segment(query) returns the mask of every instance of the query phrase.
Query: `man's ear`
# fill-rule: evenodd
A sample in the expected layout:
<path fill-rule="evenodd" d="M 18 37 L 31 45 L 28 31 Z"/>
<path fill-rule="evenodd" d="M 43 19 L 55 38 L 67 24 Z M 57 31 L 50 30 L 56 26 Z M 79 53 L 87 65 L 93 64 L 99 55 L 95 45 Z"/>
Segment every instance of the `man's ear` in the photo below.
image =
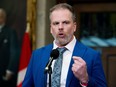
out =
<path fill-rule="evenodd" d="M 52 28 L 50 23 L 50 32 L 52 35 Z"/>
<path fill-rule="evenodd" d="M 76 32 L 77 27 L 77 23 L 75 21 L 74 23 L 74 32 Z"/>

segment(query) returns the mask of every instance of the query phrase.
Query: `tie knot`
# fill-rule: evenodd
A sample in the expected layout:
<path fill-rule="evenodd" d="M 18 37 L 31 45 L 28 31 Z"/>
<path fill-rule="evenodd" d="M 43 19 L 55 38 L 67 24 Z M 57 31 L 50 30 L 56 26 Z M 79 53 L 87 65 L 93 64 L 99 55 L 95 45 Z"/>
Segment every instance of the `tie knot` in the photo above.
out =
<path fill-rule="evenodd" d="M 62 54 L 68 49 L 64 47 L 62 48 L 58 48 L 60 54 Z"/>

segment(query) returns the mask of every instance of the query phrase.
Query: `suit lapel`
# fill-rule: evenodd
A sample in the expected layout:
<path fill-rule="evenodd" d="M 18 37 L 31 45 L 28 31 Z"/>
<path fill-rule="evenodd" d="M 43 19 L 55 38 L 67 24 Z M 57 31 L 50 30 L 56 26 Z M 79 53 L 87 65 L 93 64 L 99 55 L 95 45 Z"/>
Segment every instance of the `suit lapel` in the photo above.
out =
<path fill-rule="evenodd" d="M 52 51 L 52 48 L 53 48 L 53 44 L 50 44 L 50 45 L 43 49 L 44 52 L 42 53 L 43 54 L 42 57 L 44 57 L 42 58 L 42 66 L 41 67 L 42 67 L 42 73 L 41 73 L 42 74 L 41 76 L 43 76 L 43 79 L 41 79 L 42 80 L 40 84 L 41 84 L 41 87 L 47 87 L 46 85 L 47 85 L 47 73 L 44 73 L 44 72 L 46 65 L 48 63 L 50 57 L 50 53 Z M 43 74 L 42 73 L 43 73 Z"/>
<path fill-rule="evenodd" d="M 77 41 L 76 40 L 76 44 L 74 48 L 73 55 L 71 56 L 78 56 L 83 58 L 83 56 L 86 50 L 86 47 Z M 68 75 L 66 82 L 66 87 L 69 87 L 71 82 L 72 78 L 74 75 L 72 71 L 72 65 L 74 62 L 72 58 L 71 59 L 70 65 L 69 68 L 68 73 L 67 77 Z"/>

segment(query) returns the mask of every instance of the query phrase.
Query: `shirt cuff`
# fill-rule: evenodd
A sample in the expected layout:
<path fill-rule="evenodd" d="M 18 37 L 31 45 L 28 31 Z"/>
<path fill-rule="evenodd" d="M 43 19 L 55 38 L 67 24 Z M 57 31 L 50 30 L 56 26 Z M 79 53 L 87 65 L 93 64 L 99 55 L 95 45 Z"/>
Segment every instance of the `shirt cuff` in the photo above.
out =
<path fill-rule="evenodd" d="M 8 70 L 6 70 L 6 73 L 9 74 L 14 74 L 12 71 Z"/>
<path fill-rule="evenodd" d="M 87 87 L 88 85 L 88 83 L 84 83 L 80 82 L 80 85 L 83 87 Z"/>

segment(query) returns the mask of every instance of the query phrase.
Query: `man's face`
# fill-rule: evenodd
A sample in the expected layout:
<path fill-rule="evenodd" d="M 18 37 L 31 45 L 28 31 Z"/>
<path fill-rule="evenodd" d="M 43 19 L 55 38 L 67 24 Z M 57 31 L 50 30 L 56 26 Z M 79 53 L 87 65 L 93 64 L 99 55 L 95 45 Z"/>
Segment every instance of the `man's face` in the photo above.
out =
<path fill-rule="evenodd" d="M 56 10 L 52 12 L 50 18 L 51 22 L 51 26 L 50 30 L 51 28 L 51 33 L 53 36 L 57 45 L 60 46 L 64 46 L 68 44 L 73 38 L 73 35 L 76 30 L 76 22 L 74 22 L 72 18 L 72 14 L 69 10 L 65 9 L 59 9 L 57 10 Z"/>

